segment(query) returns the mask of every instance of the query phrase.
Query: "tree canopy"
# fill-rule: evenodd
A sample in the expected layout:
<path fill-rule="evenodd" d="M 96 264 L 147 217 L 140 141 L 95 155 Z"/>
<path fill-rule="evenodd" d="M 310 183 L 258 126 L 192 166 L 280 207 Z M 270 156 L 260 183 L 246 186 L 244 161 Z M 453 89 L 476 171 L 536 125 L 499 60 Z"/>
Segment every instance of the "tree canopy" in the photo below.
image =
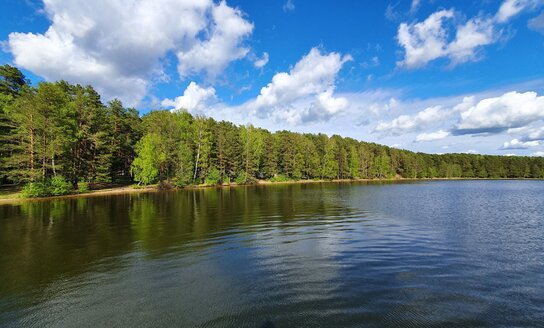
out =
<path fill-rule="evenodd" d="M 513 157 L 469 154 L 432 154 L 418 153 L 333 135 L 296 133 L 288 131 L 271 132 L 251 125 L 237 126 L 233 123 L 200 116 L 194 116 L 183 110 L 173 111 L 160 110 L 152 111 L 142 117 L 132 108 L 125 108 L 118 99 L 103 104 L 98 93 L 90 86 L 73 85 L 65 81 L 40 83 L 31 87 L 22 73 L 15 67 L 5 65 L 0 67 L 0 178 L 3 183 L 34 183 L 63 178 L 75 188 L 81 180 L 86 183 L 134 181 L 144 185 L 166 181 L 179 186 L 204 183 L 215 184 L 226 182 L 250 183 L 259 179 L 281 180 L 290 179 L 357 179 L 416 178 L 544 178 L 544 157 Z"/>

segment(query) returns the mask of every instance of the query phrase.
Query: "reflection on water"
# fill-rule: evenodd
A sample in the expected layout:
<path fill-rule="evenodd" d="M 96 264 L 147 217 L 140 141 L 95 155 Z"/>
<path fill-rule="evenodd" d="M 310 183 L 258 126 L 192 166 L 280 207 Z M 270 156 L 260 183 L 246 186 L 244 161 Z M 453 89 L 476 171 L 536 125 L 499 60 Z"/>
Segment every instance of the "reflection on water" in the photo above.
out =
<path fill-rule="evenodd" d="M 74 327 L 119 326 L 291 327 L 308 326 L 536 326 L 544 321 L 544 197 L 544 181 L 449 181 L 401 184 L 333 183 L 208 189 L 57 200 L 0 206 L 0 326 Z"/>

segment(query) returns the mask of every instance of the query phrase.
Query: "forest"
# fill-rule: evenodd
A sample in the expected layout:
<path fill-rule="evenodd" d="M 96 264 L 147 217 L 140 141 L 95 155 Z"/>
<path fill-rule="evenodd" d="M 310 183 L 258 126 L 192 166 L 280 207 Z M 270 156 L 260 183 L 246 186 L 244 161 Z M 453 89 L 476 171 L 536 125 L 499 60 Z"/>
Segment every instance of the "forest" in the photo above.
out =
<path fill-rule="evenodd" d="M 12 184 L 23 186 L 23 194 L 29 197 L 65 194 L 76 191 L 82 192 L 107 184 L 159 184 L 165 187 L 179 187 L 204 184 L 211 185 L 232 183 L 251 184 L 259 180 L 284 181 L 307 179 L 331 180 L 338 179 L 445 178 L 544 178 L 544 157 L 498 156 L 470 154 L 433 154 L 417 153 L 335 135 L 294 133 L 289 131 L 272 132 L 249 125 L 239 125 L 202 116 L 194 116 L 182 109 L 174 111 L 154 110 L 142 116 L 133 108 L 127 108 L 117 99 L 105 104 L 92 86 L 73 85 L 65 81 L 39 83 L 33 86 L 20 70 L 10 65 L 2 65 L 0 69 L 0 184 Z"/>

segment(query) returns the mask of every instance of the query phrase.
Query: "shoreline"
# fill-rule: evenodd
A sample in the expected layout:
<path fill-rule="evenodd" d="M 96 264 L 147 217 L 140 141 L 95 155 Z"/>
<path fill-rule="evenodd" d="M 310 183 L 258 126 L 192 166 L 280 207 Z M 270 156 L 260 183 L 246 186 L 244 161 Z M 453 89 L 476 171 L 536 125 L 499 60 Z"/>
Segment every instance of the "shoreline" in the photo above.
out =
<path fill-rule="evenodd" d="M 297 184 L 332 183 L 377 182 L 375 183 L 386 182 L 407 182 L 430 181 L 460 181 L 481 180 L 485 181 L 517 180 L 542 181 L 542 178 L 392 178 L 388 179 L 344 179 L 322 180 L 294 180 L 274 182 L 266 180 L 259 180 L 254 184 L 238 184 L 234 183 L 219 185 L 192 185 L 180 188 L 164 189 L 159 189 L 156 184 L 138 188 L 130 186 L 123 186 L 94 190 L 86 193 L 44 197 L 30 198 L 24 198 L 20 197 L 20 192 L 15 192 L 7 197 L 0 195 L 0 205 L 18 204 L 24 202 L 42 201 L 62 199 L 70 199 L 92 197 L 113 195 L 160 192 L 164 191 L 193 190 L 211 188 L 225 188 L 251 186 L 267 186 L 274 185 Z"/>

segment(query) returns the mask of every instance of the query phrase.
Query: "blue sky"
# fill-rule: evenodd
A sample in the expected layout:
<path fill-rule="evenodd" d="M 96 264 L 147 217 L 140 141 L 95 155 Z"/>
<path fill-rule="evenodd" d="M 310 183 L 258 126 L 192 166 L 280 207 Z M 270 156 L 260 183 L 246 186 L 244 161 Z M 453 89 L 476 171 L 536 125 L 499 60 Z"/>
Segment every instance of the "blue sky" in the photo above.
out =
<path fill-rule="evenodd" d="M 33 81 L 65 79 L 73 83 L 92 84 L 106 101 L 116 97 L 145 113 L 153 109 L 183 107 L 195 114 L 201 114 L 242 124 L 250 123 L 273 130 L 287 129 L 297 131 L 336 134 L 407 149 L 435 153 L 462 152 L 544 156 L 544 0 L 448 1 L 433 0 L 379 1 L 313 1 L 291 0 L 272 1 L 152 0 L 70 0 L 4 0 L 0 18 L 1 62 L 16 65 Z"/>

